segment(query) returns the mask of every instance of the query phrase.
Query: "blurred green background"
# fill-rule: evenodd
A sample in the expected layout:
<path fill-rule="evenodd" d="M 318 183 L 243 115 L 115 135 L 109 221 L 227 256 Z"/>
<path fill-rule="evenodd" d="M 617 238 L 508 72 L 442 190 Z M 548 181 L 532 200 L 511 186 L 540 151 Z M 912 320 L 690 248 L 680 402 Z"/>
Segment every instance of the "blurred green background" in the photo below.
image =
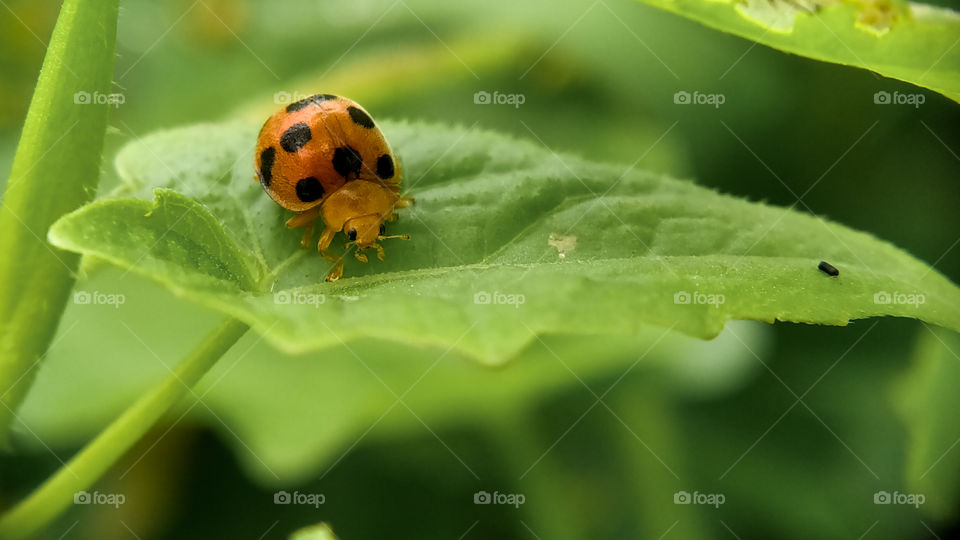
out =
<path fill-rule="evenodd" d="M 53 538 L 283 538 L 299 527 L 328 520 L 343 539 L 372 538 L 918 538 L 956 533 L 956 493 L 933 491 L 957 482 L 960 424 L 931 413 L 951 408 L 951 391 L 931 384 L 949 374 L 958 340 L 914 320 L 863 320 L 844 328 L 742 322 L 713 342 L 700 343 L 652 329 L 637 342 L 591 341 L 551 336 L 504 370 L 489 372 L 451 355 L 421 379 L 436 357 L 374 343 L 354 346 L 369 371 L 346 348 L 289 358 L 248 334 L 204 381 L 221 380 L 201 404 L 187 402 L 97 485 L 99 492 L 126 494 L 121 508 L 77 505 L 45 533 Z M 288 94 L 337 93 L 354 98 L 378 118 L 421 119 L 497 130 L 540 141 L 554 150 L 688 178 L 721 191 L 815 213 L 885 238 L 959 282 L 960 107 L 938 94 L 862 71 L 786 55 L 627 0 L 459 3 L 434 0 L 336 1 L 124 0 L 121 5 L 114 89 L 126 98 L 110 117 L 101 194 L 117 182 L 111 159 L 119 147 L 157 129 L 236 117 L 266 118 Z M 121 292 L 129 301 L 119 309 L 71 305 L 17 424 L 17 453 L 0 457 L 0 508 L 27 494 L 198 341 L 218 318 L 133 275 L 89 264 L 77 289 Z M 0 170 L 7 171 L 59 4 L 6 0 L 0 12 Z M 914 493 L 927 485 L 923 507 L 873 504 L 876 491 Z M 473 504 L 477 491 L 524 494 L 521 507 Z M 923 93 L 921 107 L 874 104 L 874 92 Z M 273 504 L 275 491 L 325 494 L 321 506 Z M 673 104 L 680 91 L 724 94 L 721 107 Z M 724 495 L 720 507 L 673 504 L 679 491 Z M 522 106 L 473 103 L 477 91 L 524 95 Z M 568 371 L 547 348 L 579 351 Z M 419 380 L 401 405 L 385 385 L 399 393 Z M 917 375 L 921 367 L 945 370 L 936 378 Z M 916 458 L 918 439 L 929 441 L 924 457 Z M 248 391 L 249 406 L 234 401 Z"/>

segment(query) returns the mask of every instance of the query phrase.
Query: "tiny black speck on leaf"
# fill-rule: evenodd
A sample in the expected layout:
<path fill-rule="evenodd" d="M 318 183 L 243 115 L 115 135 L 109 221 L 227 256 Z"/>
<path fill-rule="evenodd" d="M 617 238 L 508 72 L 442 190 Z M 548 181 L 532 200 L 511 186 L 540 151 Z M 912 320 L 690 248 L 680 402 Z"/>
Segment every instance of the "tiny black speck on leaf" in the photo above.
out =
<path fill-rule="evenodd" d="M 839 275 L 839 270 L 832 265 L 824 261 L 821 261 L 818 266 L 818 269 L 827 274 L 831 276 L 835 277 Z"/>

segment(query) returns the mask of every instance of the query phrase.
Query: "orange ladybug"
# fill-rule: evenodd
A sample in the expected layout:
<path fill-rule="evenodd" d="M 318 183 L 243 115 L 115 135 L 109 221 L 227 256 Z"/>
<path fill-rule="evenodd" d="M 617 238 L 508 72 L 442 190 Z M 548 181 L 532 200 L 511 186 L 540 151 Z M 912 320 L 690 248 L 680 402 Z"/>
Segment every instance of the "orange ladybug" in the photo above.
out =
<path fill-rule="evenodd" d="M 255 154 L 256 178 L 272 199 L 284 208 L 297 212 L 286 224 L 288 228 L 306 227 L 300 244 L 306 248 L 311 240 L 315 220 L 320 216 L 326 226 L 317 245 L 321 255 L 335 264 L 326 277 L 326 281 L 335 281 L 343 275 L 343 259 L 327 252 L 337 232 L 343 231 L 349 239 L 345 247 L 356 245 L 356 259 L 367 263 L 364 249 L 375 248 L 380 261 L 385 258 L 384 249 L 377 241 L 392 238 L 410 239 L 408 236 L 384 236 L 384 221 L 397 219 L 395 209 L 407 207 L 415 200 L 400 196 L 400 168 L 389 145 L 369 114 L 357 103 L 349 99 L 328 94 L 318 94 L 286 106 L 268 119 L 259 133 Z"/>

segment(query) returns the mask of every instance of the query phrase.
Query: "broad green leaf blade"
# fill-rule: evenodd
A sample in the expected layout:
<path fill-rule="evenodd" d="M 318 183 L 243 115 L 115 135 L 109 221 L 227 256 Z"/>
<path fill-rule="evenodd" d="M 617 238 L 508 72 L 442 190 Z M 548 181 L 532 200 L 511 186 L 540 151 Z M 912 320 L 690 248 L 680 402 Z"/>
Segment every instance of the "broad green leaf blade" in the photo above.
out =
<path fill-rule="evenodd" d="M 956 101 L 960 101 L 960 48 L 955 46 L 960 33 L 960 12 L 916 2 L 873 0 L 639 0 L 645 3 L 680 15 L 714 28 L 787 52 L 823 61 L 861 68 L 936 91 Z"/>
<path fill-rule="evenodd" d="M 109 105 L 99 100 L 110 95 L 115 47 L 118 0 L 66 0 L 62 5 L 29 109 L 0 208 L 0 310 L 3 331 L 0 336 L 0 445 L 5 445 L 10 424 L 33 379 L 35 366 L 45 352 L 55 331 L 72 285 L 79 259 L 76 255 L 51 248 L 45 241 L 47 229 L 58 218 L 90 201 L 96 190 Z"/>
<path fill-rule="evenodd" d="M 960 474 L 960 451 L 957 447 L 960 436 L 960 420 L 955 413 L 960 403 L 960 396 L 955 389 L 960 375 L 960 339 L 956 334 L 938 329 L 929 329 L 921 334 L 914 354 L 912 366 L 897 389 L 897 400 L 904 425 L 908 432 L 906 483 L 912 494 L 922 494 L 926 499 L 921 511 L 945 523 L 955 517 L 960 496 L 957 479 Z"/>
<path fill-rule="evenodd" d="M 54 226 L 49 237 L 58 246 L 103 257 L 163 283 L 185 297 L 248 322 L 282 350 L 297 353 L 373 337 L 414 345 L 450 347 L 490 364 L 503 363 L 541 334 L 632 335 L 644 324 L 672 327 L 696 337 L 713 338 L 729 319 L 776 320 L 841 325 L 852 319 L 883 315 L 911 317 L 960 330 L 960 290 L 941 275 L 895 247 L 865 234 L 801 213 L 721 195 L 688 182 L 555 155 L 537 145 L 486 132 L 417 124 L 388 124 L 383 127 L 404 163 L 407 190 L 418 199 L 415 207 L 402 210 L 399 223 L 389 225 L 391 233 L 411 235 L 412 240 L 386 244 L 387 260 L 362 264 L 348 257 L 344 279 L 332 284 L 322 281 L 329 266 L 314 250 L 299 250 L 299 232 L 285 229 L 286 213 L 266 196 L 252 178 L 250 153 L 257 126 L 234 124 L 190 127 L 149 137 L 120 153 L 117 166 L 135 196 L 147 197 L 154 186 L 190 192 L 217 218 L 197 219 L 210 229 L 194 230 L 200 236 L 234 235 L 245 258 L 263 266 L 257 286 L 230 292 L 228 284 L 210 286 L 210 274 L 151 247 L 163 237 L 138 239 L 141 249 L 115 239 L 117 231 L 142 231 L 150 218 L 129 213 L 130 200 L 105 201 L 68 215 Z M 187 205 L 185 195 L 159 190 L 154 207 Z M 830 277 L 816 268 L 825 259 L 841 270 L 839 277 Z"/>
<path fill-rule="evenodd" d="M 157 265 L 157 271 L 169 276 L 171 285 L 181 282 L 212 290 L 238 294 L 254 289 L 257 283 L 258 268 L 255 261 L 227 233 L 212 214 L 195 201 L 170 190 L 157 189 L 155 205 L 147 201 L 132 199 L 93 203 L 84 208 L 88 219 L 76 222 L 76 226 L 59 245 L 65 249 L 79 249 L 82 245 L 101 244 L 99 256 L 122 267 L 129 254 L 149 248 L 151 261 Z M 109 223 L 124 224 L 124 227 L 111 227 Z"/>

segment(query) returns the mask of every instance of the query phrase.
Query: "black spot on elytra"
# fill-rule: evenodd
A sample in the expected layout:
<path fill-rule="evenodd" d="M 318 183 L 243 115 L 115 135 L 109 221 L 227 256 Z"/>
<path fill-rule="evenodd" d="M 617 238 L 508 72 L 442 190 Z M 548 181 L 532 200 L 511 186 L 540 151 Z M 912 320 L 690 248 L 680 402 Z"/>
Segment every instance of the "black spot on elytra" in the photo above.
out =
<path fill-rule="evenodd" d="M 351 173 L 358 174 L 362 166 L 362 157 L 355 149 L 349 146 L 336 148 L 332 161 L 333 166 L 337 173 L 346 178 Z"/>
<path fill-rule="evenodd" d="M 379 178 L 384 179 L 388 179 L 393 177 L 395 173 L 393 160 L 389 154 L 384 154 L 377 159 L 376 168 L 376 173 Z"/>
<path fill-rule="evenodd" d="M 305 123 L 297 123 L 286 130 L 281 137 L 280 142 L 283 149 L 288 152 L 296 152 L 312 139 L 310 127 Z"/>
<path fill-rule="evenodd" d="M 375 126 L 373 119 L 364 111 L 354 106 L 349 106 L 347 110 L 352 120 L 357 124 L 365 128 L 369 129 Z"/>
<path fill-rule="evenodd" d="M 296 185 L 296 193 L 298 198 L 304 202 L 312 202 L 322 198 L 324 194 L 324 190 L 318 179 L 314 177 L 308 177 L 299 180 Z"/>
<path fill-rule="evenodd" d="M 293 103 L 292 103 L 286 107 L 286 112 L 290 113 L 299 111 L 312 104 L 318 104 L 325 101 L 338 99 L 338 96 L 327 94 L 317 94 Z"/>
<path fill-rule="evenodd" d="M 259 175 L 262 186 L 269 187 L 272 179 L 272 169 L 274 164 L 275 152 L 275 147 L 270 147 L 262 150 L 260 157 L 260 164 Z"/>

